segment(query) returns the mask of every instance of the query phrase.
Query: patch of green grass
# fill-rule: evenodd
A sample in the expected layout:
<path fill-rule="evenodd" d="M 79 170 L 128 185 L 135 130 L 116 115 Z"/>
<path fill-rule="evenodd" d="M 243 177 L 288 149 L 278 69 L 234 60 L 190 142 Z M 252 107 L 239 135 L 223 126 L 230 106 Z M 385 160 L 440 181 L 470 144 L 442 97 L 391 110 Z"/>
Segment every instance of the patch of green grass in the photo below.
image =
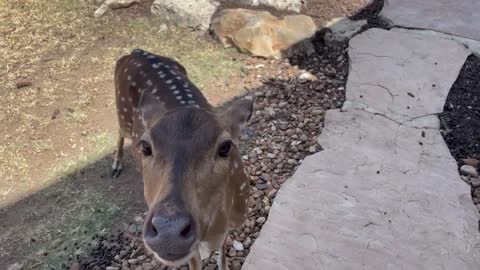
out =
<path fill-rule="evenodd" d="M 45 152 L 43 151 L 49 150 L 53 148 L 51 141 L 52 140 L 34 140 L 36 141 L 32 141 L 32 147 L 35 152 L 38 153 Z"/>
<path fill-rule="evenodd" d="M 69 186 L 54 191 L 57 202 L 57 207 L 39 222 L 40 225 L 27 232 L 26 239 L 36 239 L 25 252 L 28 256 L 25 263 L 27 268 L 37 264 L 39 266 L 34 269 L 61 269 L 62 264 L 74 260 L 76 255 L 81 255 L 85 254 L 89 247 L 88 243 L 92 243 L 92 237 L 97 234 L 108 231 L 108 228 L 113 225 L 121 211 L 119 206 L 108 201 L 103 194 L 101 194 L 92 189 L 88 190 L 77 191 L 74 186 Z"/>

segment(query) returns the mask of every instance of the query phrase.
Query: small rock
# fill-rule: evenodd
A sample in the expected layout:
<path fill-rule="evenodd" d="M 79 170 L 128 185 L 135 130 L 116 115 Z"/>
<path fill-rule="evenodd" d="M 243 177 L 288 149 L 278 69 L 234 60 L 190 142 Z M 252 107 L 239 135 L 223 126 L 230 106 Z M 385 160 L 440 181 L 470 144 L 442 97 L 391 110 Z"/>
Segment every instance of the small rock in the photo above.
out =
<path fill-rule="evenodd" d="M 256 219 L 256 222 L 259 224 L 263 224 L 266 220 L 266 218 L 264 217 L 260 217 Z"/>
<path fill-rule="evenodd" d="M 462 161 L 465 165 L 469 165 L 473 167 L 478 167 L 476 166 L 480 165 L 480 160 L 476 159 L 473 159 L 470 158 L 466 159 L 462 159 Z"/>
<path fill-rule="evenodd" d="M 234 240 L 233 245 L 234 249 L 237 251 L 243 251 L 244 249 L 244 247 L 242 243 L 238 241 Z"/>
<path fill-rule="evenodd" d="M 472 178 L 471 177 L 470 182 L 473 188 L 479 188 L 480 186 L 480 178 Z"/>
<path fill-rule="evenodd" d="M 143 270 L 151 270 L 153 269 L 153 265 L 150 263 L 144 263 L 142 264 Z"/>
<path fill-rule="evenodd" d="M 112 266 L 108 266 L 107 268 L 106 266 L 106 270 L 119 270 L 119 268 L 117 267 Z"/>
<path fill-rule="evenodd" d="M 310 74 L 312 73 L 306 72 L 304 72 L 298 77 L 298 81 L 301 83 L 307 83 L 305 82 L 310 81 L 314 79 L 314 75 Z"/>
<path fill-rule="evenodd" d="M 239 261 L 238 260 L 234 260 L 236 261 L 233 261 L 232 266 L 232 270 L 239 270 L 241 269 L 241 265 Z"/>
<path fill-rule="evenodd" d="M 129 227 L 129 232 L 133 234 L 136 233 L 137 233 L 137 224 L 131 224 Z"/>
<path fill-rule="evenodd" d="M 30 86 L 33 84 L 31 81 L 27 80 L 20 80 L 16 82 L 16 87 L 17 89 Z"/>
<path fill-rule="evenodd" d="M 273 118 L 275 115 L 276 114 L 273 108 L 269 107 L 267 110 L 268 115 Z"/>
<path fill-rule="evenodd" d="M 128 262 L 129 264 L 134 265 L 138 263 L 138 260 L 136 259 L 129 259 Z"/>
<path fill-rule="evenodd" d="M 469 165 L 463 165 L 462 167 L 461 165 L 460 172 L 461 174 L 469 176 L 476 178 L 478 178 L 478 173 L 475 168 Z"/>

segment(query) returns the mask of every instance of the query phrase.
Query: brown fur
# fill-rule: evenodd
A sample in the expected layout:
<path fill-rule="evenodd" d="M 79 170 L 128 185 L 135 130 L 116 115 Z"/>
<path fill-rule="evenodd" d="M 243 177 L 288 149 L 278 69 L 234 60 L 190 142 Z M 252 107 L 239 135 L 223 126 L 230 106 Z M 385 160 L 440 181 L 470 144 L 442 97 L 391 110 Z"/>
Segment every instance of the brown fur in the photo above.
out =
<path fill-rule="evenodd" d="M 211 249 L 222 249 L 225 238 L 229 230 L 240 227 L 247 218 L 248 211 L 247 202 L 249 195 L 249 179 L 245 173 L 237 145 L 243 126 L 248 120 L 252 111 L 252 102 L 239 99 L 214 110 L 199 90 L 189 81 L 185 69 L 174 60 L 149 53 L 142 50 L 135 50 L 131 54 L 118 59 L 115 71 L 116 100 L 120 129 L 118 148 L 112 168 L 114 177 L 120 174 L 124 137 L 132 139 L 134 157 L 143 175 L 145 199 L 149 209 L 146 222 L 159 213 L 165 215 L 181 211 L 191 213 L 197 229 L 195 243 L 187 257 L 191 270 L 198 270 L 201 266 L 199 249 L 200 243 Z M 234 142 L 227 157 L 218 156 L 218 148 L 226 139 Z M 152 155 L 143 158 L 139 142 L 145 143 L 151 147 Z M 219 269 L 225 269 L 225 252 L 220 250 Z M 176 265 L 185 261 L 162 261 Z"/>

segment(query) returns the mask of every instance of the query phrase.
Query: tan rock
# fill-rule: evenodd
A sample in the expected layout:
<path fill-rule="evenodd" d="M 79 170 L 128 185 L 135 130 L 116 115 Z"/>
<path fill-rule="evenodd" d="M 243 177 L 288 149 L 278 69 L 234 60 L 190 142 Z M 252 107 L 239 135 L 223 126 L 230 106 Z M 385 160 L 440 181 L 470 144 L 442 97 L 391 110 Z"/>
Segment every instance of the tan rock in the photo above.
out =
<path fill-rule="evenodd" d="M 280 18 L 276 17 L 265 11 L 257 11 L 242 9 L 225 9 L 212 21 L 211 28 L 213 33 L 220 42 L 225 46 L 233 45 L 240 50 L 251 54 L 255 56 L 278 59 L 296 54 L 304 53 L 309 54 L 313 52 L 313 46 L 310 40 L 314 35 L 317 29 L 315 23 L 310 17 L 303 15 L 291 15 Z"/>

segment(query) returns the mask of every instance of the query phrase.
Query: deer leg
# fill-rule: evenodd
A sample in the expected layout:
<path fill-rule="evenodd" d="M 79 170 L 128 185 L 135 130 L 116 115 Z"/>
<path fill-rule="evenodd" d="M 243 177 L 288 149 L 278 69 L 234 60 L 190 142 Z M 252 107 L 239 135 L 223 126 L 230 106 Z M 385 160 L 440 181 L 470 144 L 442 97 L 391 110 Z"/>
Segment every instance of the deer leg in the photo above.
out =
<path fill-rule="evenodd" d="M 199 250 L 197 249 L 194 254 L 192 258 L 188 261 L 189 270 L 201 270 L 202 268 L 202 261 L 200 255 Z"/>
<path fill-rule="evenodd" d="M 217 262 L 218 270 L 228 270 L 227 264 L 226 261 L 226 256 L 225 252 L 226 248 L 225 243 L 227 242 L 224 240 L 222 245 L 219 250 L 219 255 L 217 259 Z"/>
<path fill-rule="evenodd" d="M 121 132 L 120 131 L 119 137 L 117 143 L 117 151 L 115 152 L 114 159 L 112 166 L 112 170 L 111 175 L 113 177 L 119 177 L 123 167 L 122 166 L 123 150 L 124 142 L 124 138 Z"/>

